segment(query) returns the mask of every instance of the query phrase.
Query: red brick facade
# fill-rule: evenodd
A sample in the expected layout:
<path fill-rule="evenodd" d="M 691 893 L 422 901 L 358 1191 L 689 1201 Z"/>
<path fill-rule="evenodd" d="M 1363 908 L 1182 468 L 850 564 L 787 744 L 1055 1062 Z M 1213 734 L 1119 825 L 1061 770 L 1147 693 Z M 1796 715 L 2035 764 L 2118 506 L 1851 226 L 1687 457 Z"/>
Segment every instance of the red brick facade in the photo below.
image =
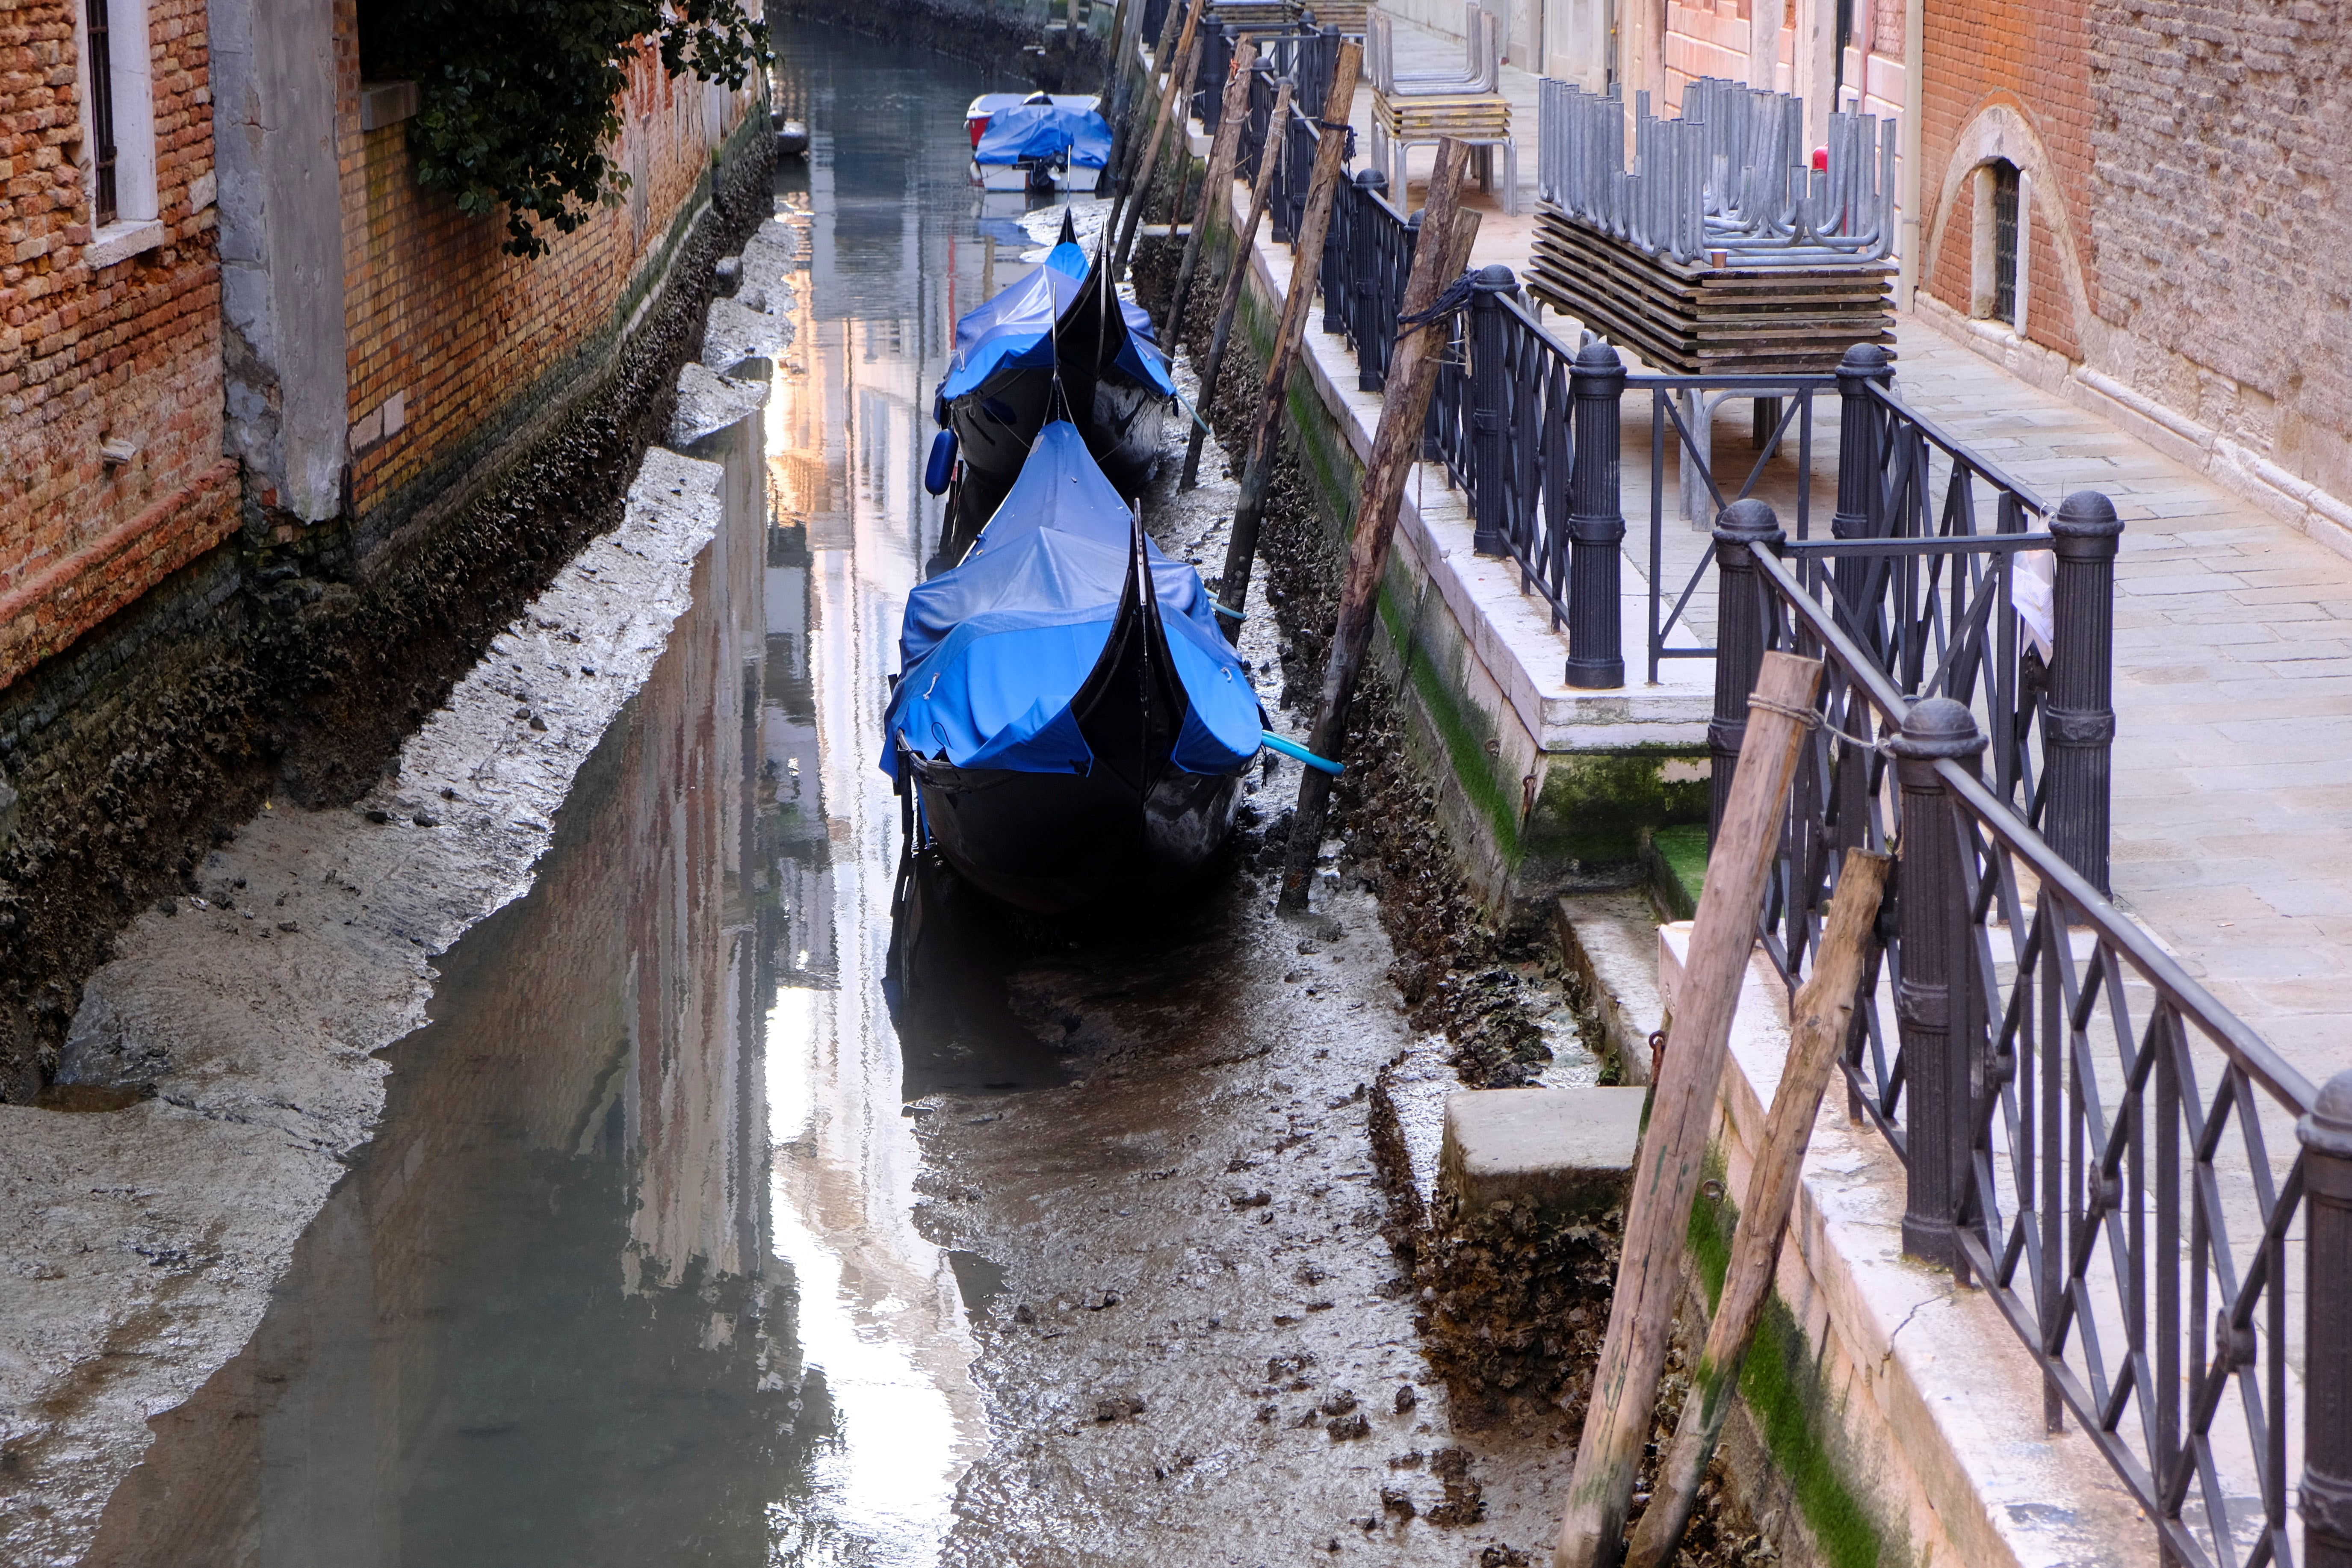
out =
<path fill-rule="evenodd" d="M 2020 167 L 2030 185 L 2029 247 L 2025 258 L 2027 338 L 2074 358 L 2082 353 L 2076 300 L 2098 299 L 2089 214 L 2093 109 L 2084 0 L 1926 0 L 1922 128 L 1922 232 L 1926 254 L 1920 276 L 1928 293 L 1965 315 L 1971 310 L 1974 214 L 1970 175 L 1991 156 L 2004 156 Z"/>
<path fill-rule="evenodd" d="M 235 468 L 223 458 L 219 288 L 210 187 L 213 132 L 202 0 L 153 0 L 146 10 L 152 79 L 156 227 L 131 237 L 146 249 L 94 265 L 91 196 L 80 165 L 86 157 L 76 19 L 80 7 L 70 0 L 26 0 L 0 12 L 0 449 L 8 458 L 0 478 L 0 687 L 222 540 L 236 524 Z M 107 442 L 130 449 L 127 460 L 110 464 L 100 453 Z"/>
<path fill-rule="evenodd" d="M 153 222 L 120 222 L 94 234 L 79 0 L 31 0 L 0 10 L 0 689 L 233 534 L 241 516 L 237 466 L 225 452 L 222 297 L 205 0 L 146 0 L 152 110 Z M 352 512 L 362 518 L 387 498 L 449 484 L 511 432 L 518 405 L 545 399 L 551 373 L 613 331 L 652 279 L 723 137 L 740 122 L 751 95 L 717 98 L 698 81 L 670 82 L 649 50 L 632 68 L 618 155 L 636 188 L 534 262 L 502 255 L 503 217 L 472 219 L 415 184 L 403 122 L 362 132 L 355 0 L 334 0 L 335 100 L 346 312 Z M 115 61 L 140 12 L 134 0 L 115 0 Z"/>

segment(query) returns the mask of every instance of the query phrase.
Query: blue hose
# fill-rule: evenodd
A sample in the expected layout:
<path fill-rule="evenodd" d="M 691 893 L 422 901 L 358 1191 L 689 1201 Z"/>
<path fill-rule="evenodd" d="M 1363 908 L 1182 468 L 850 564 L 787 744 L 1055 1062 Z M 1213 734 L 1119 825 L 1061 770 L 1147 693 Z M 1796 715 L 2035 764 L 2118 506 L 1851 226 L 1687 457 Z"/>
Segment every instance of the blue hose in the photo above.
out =
<path fill-rule="evenodd" d="M 1269 731 L 1262 730 L 1262 742 L 1266 748 L 1336 776 L 1343 772 L 1343 764 L 1319 756 L 1301 746 Z"/>

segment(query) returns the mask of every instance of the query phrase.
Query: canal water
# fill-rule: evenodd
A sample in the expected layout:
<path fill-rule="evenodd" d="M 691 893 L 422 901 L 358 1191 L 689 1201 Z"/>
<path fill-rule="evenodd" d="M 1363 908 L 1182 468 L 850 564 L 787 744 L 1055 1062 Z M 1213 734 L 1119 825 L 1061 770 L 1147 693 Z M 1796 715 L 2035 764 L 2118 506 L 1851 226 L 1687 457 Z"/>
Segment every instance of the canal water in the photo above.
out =
<path fill-rule="evenodd" d="M 898 816 L 877 763 L 882 698 L 905 595 L 937 563 L 941 508 L 921 491 L 929 390 L 942 372 L 956 313 L 1012 279 L 1027 240 L 1011 215 L 981 215 L 967 180 L 962 107 L 977 92 L 1020 86 L 948 58 L 783 21 L 778 100 L 813 126 L 811 154 L 780 171 L 765 255 L 793 258 L 776 277 L 749 277 L 793 327 L 773 365 L 766 411 L 695 449 L 731 468 L 730 514 L 694 572 L 693 602 L 651 678 L 583 768 L 530 890 L 441 956 L 429 1025 L 394 1047 L 384 1123 L 309 1230 L 252 1342 L 184 1406 L 156 1418 L 157 1443 L 110 1506 L 91 1563 L 441 1568 L 668 1563 L 923 1564 L 938 1559 L 961 1474 L 986 1445 L 971 1323 L 1000 1281 L 986 1258 L 937 1247 L 917 1231 L 919 1159 L 907 1101 L 937 1091 L 1007 1091 L 1053 1080 L 1055 1064 L 983 980 L 932 994 L 901 1038 L 885 1000 Z"/>

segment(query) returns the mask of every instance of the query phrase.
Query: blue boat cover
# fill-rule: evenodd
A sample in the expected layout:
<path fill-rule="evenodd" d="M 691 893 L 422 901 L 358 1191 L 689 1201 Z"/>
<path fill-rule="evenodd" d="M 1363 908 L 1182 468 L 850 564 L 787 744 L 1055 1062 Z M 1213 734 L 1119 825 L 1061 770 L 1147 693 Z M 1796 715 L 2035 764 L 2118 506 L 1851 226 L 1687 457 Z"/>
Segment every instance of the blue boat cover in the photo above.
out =
<path fill-rule="evenodd" d="M 898 777 L 897 738 L 904 736 L 910 750 L 964 767 L 1045 773 L 1087 772 L 1094 759 L 1069 707 L 1102 655 L 1118 609 L 1131 556 L 1131 515 L 1071 424 L 1056 421 L 1042 430 L 1013 488 L 961 563 L 910 593 L 899 639 L 902 674 L 886 713 L 883 770 Z M 1260 748 L 1259 706 L 1244 670 L 1215 625 L 1213 601 L 1192 566 L 1169 559 L 1147 540 L 1146 546 L 1166 643 L 1190 705 L 1171 759 L 1182 771 L 1205 774 L 1232 773 Z"/>
<path fill-rule="evenodd" d="M 1129 341 L 1115 362 L 1131 376 L 1156 387 L 1164 395 L 1174 395 L 1177 392 L 1164 352 L 1157 345 L 1156 333 L 1148 312 L 1132 301 L 1121 300 L 1121 316 L 1129 329 Z"/>
<path fill-rule="evenodd" d="M 950 366 L 937 393 L 942 424 L 945 402 L 973 390 L 1000 367 L 1050 364 L 1054 356 L 1052 329 L 1061 313 L 1082 293 L 1090 262 L 1079 246 L 1066 242 L 1055 246 L 1038 270 L 1013 283 L 959 319 Z"/>
<path fill-rule="evenodd" d="M 993 111 L 974 150 L 974 162 L 983 165 L 1008 165 L 1026 160 L 1049 160 L 1067 152 L 1073 165 L 1099 169 L 1107 165 L 1113 138 L 1109 128 L 1098 111 L 1051 103 L 1024 102 Z"/>

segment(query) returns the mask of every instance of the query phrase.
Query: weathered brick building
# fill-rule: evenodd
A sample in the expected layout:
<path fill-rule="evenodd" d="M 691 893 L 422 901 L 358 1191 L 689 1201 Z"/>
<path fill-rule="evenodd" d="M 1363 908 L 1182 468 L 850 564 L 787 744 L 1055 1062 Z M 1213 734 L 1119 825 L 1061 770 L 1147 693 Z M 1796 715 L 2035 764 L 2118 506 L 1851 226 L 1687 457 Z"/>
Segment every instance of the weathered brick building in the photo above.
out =
<path fill-rule="evenodd" d="M 2344 242 L 2351 219 L 2334 194 L 2348 155 L 2332 132 L 2346 112 L 2352 44 L 2340 6 L 2305 0 L 1926 0 L 1924 311 L 2036 380 L 2089 403 L 2304 528 L 2352 548 L 2352 366 L 2344 351 L 2352 269 Z"/>
<path fill-rule="evenodd" d="M 764 216 L 759 78 L 739 91 L 666 75 L 650 48 L 630 65 L 616 153 L 632 188 L 533 261 L 506 256 L 503 216 L 470 217 L 417 183 L 405 128 L 419 106 L 413 84 L 367 80 L 356 0 L 31 0 L 0 10 L 0 1100 L 37 1089 L 81 975 L 103 956 L 108 925 L 189 857 L 215 814 L 284 778 L 299 799 L 356 786 L 378 749 L 427 710 L 475 651 L 464 644 L 610 512 L 669 386 L 698 327 L 717 227 Z M 493 521 L 451 526 L 524 457 L 594 491 L 507 503 Z M 296 736 L 337 727 L 384 733 L 331 752 L 322 774 L 291 757 Z"/>
<path fill-rule="evenodd" d="M 0 689 L 219 542 L 236 526 L 236 479 L 222 446 L 222 369 L 210 81 L 202 0 L 110 0 L 113 25 L 100 40 L 113 92 L 93 99 L 88 17 L 110 13 L 75 0 L 34 0 L 0 13 L 0 447 L 8 457 L 0 482 Z"/>

